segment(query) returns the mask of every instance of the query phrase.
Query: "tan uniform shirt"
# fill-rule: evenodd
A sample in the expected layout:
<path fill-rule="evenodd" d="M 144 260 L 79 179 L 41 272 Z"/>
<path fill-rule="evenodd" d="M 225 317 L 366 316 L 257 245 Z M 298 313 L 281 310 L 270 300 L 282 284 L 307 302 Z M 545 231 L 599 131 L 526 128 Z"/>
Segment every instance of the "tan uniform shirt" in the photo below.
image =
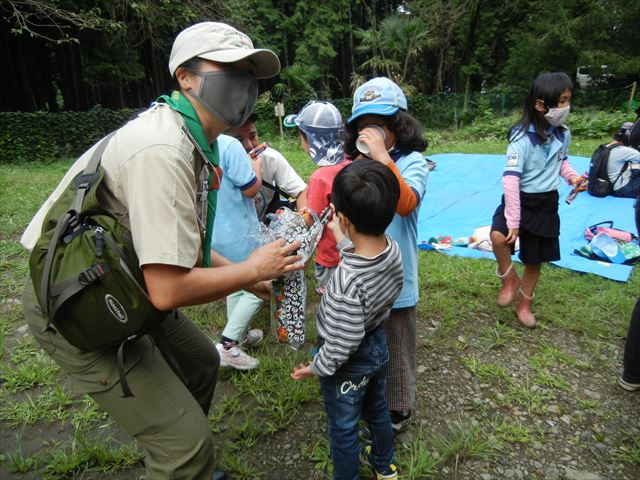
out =
<path fill-rule="evenodd" d="M 201 219 L 205 219 L 202 212 L 206 207 L 206 195 L 202 195 L 203 183 L 208 174 L 200 155 L 196 154 L 194 146 L 182 128 L 184 123 L 179 113 L 162 104 L 158 104 L 146 111 L 120 129 L 112 138 L 103 155 L 101 164 L 105 171 L 104 187 L 98 193 L 101 204 L 123 224 L 131 229 L 135 248 L 141 265 L 155 263 L 173 265 L 189 268 L 195 266 L 201 252 L 202 238 Z M 27 249 L 32 249 L 40 234 L 44 216 L 69 183 L 87 165 L 95 146 L 77 160 L 52 194 L 34 217 L 20 240 Z"/>

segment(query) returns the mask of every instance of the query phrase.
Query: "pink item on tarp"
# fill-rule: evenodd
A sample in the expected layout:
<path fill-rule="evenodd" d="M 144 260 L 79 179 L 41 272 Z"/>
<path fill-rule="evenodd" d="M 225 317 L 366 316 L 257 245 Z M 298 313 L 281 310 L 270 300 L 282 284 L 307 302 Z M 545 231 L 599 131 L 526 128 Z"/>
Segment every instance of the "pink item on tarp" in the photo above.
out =
<path fill-rule="evenodd" d="M 618 229 L 613 228 L 613 221 L 604 221 L 586 228 L 584 232 L 585 238 L 590 241 L 599 233 L 604 233 L 613 239 L 625 242 L 630 242 L 632 239 L 637 238 L 633 233 Z"/>

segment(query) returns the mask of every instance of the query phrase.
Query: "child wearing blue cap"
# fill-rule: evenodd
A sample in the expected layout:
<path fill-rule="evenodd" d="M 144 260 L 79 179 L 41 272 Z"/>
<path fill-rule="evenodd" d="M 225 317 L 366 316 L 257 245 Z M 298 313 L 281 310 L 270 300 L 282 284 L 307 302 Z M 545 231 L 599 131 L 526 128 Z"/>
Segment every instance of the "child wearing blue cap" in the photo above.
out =
<path fill-rule="evenodd" d="M 403 286 L 400 294 L 393 306 L 385 327 L 389 352 L 389 363 L 386 393 L 394 432 L 399 433 L 410 426 L 416 397 L 416 365 L 417 351 L 416 334 L 418 291 L 418 267 L 417 230 L 418 212 L 426 191 L 428 164 L 421 152 L 427 148 L 428 142 L 423 136 L 423 129 L 419 122 L 407 112 L 407 100 L 400 87 L 389 78 L 379 77 L 366 82 L 355 91 L 352 113 L 346 124 L 345 153 L 355 160 L 370 158 L 384 164 L 394 173 L 400 184 L 400 195 L 394 218 L 385 232 L 400 245 L 403 262 Z"/>
<path fill-rule="evenodd" d="M 344 150 L 342 143 L 343 125 L 342 117 L 338 109 L 329 102 L 321 100 L 312 100 L 303 107 L 298 114 L 286 116 L 283 124 L 288 127 L 296 127 L 304 150 L 318 167 L 310 176 L 307 191 L 307 207 L 319 215 L 329 206 L 332 184 L 335 177 L 350 161 L 345 159 Z M 317 288 L 317 293 L 322 294 L 330 277 L 339 264 L 339 250 L 333 233 L 329 228 L 325 228 L 317 247 L 315 261 L 315 273 Z"/>

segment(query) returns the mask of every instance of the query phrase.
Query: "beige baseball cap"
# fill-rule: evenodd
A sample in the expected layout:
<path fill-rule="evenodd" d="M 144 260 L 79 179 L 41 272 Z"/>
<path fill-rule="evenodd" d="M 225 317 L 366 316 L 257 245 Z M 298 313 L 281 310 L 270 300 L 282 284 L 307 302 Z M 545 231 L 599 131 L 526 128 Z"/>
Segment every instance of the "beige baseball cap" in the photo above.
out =
<path fill-rule="evenodd" d="M 248 36 L 227 24 L 216 22 L 201 22 L 185 29 L 178 34 L 173 44 L 169 61 L 169 69 L 172 76 L 180 65 L 191 58 L 197 57 L 223 63 L 230 63 L 245 59 L 250 60 L 255 66 L 254 75 L 259 79 L 272 77 L 278 74 L 280 70 L 280 63 L 278 57 L 273 51 L 266 49 L 254 49 L 253 44 Z"/>

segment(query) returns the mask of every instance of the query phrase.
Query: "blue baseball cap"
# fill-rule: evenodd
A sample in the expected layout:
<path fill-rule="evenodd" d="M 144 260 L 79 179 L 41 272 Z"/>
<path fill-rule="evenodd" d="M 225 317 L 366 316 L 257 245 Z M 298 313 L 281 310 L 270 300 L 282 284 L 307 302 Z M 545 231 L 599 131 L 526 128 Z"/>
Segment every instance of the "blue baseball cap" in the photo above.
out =
<path fill-rule="evenodd" d="M 378 77 L 368 81 L 356 89 L 353 99 L 352 115 L 346 123 L 350 123 L 359 117 L 370 114 L 389 116 L 394 114 L 399 110 L 407 110 L 407 101 L 405 96 L 400 87 L 394 82 L 388 78 L 384 77 Z"/>
<path fill-rule="evenodd" d="M 606 259 L 615 264 L 621 264 L 625 262 L 626 258 L 623 251 L 619 247 L 619 246 L 615 240 L 604 232 L 601 232 L 594 236 L 589 245 L 594 253 L 601 258 Z"/>

